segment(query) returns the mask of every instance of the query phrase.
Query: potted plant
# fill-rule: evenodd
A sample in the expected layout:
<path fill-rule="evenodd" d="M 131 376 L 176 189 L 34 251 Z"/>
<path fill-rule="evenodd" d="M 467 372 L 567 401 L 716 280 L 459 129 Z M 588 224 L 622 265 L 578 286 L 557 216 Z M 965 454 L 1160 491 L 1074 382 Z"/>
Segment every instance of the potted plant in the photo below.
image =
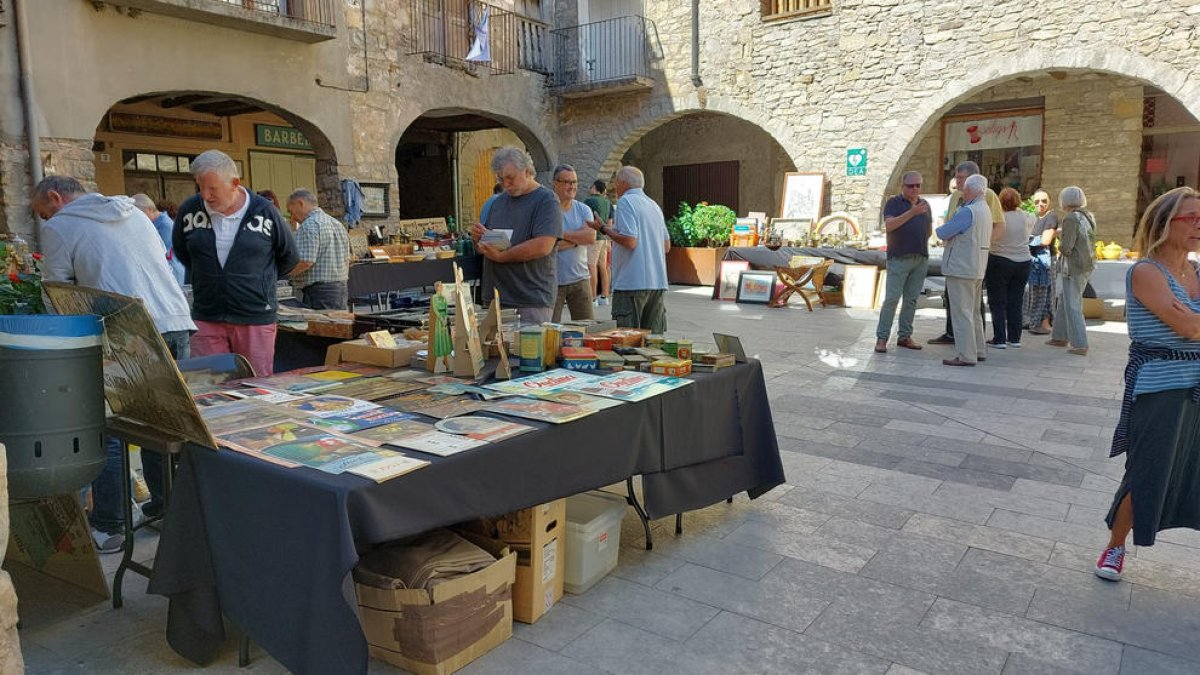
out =
<path fill-rule="evenodd" d="M 0 240 L 0 314 L 40 314 L 45 312 L 42 295 L 40 265 L 41 253 L 29 253 L 28 248 L 20 237 L 15 237 L 13 241 Z"/>
<path fill-rule="evenodd" d="M 672 246 L 666 257 L 668 279 L 670 283 L 690 285 L 712 285 L 716 283 L 719 267 L 729 243 L 729 238 L 736 219 L 735 213 L 728 207 L 701 202 L 693 207 L 682 201 L 676 216 L 666 223 Z"/>

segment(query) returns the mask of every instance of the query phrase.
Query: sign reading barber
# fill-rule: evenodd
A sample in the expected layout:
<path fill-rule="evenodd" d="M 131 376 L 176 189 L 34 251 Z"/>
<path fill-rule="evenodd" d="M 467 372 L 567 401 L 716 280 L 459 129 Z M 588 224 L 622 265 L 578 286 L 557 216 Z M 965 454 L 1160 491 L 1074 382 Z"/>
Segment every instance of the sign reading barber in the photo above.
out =
<path fill-rule="evenodd" d="M 868 157 L 866 148 L 849 148 L 846 153 L 846 176 L 865 176 L 867 169 L 867 161 Z"/>
<path fill-rule="evenodd" d="M 291 127 L 263 124 L 255 124 L 256 144 L 261 147 L 281 148 L 312 151 L 313 147 L 303 133 L 296 129 Z"/>

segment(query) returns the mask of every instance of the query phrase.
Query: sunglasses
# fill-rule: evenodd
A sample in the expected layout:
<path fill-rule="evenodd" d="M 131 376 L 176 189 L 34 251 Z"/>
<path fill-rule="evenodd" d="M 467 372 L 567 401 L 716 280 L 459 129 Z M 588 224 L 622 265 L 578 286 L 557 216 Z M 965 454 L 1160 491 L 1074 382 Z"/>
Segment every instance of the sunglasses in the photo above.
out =
<path fill-rule="evenodd" d="M 1177 216 L 1172 218 L 1171 217 L 1171 222 L 1179 222 L 1194 226 L 1200 223 L 1200 216 Z"/>
<path fill-rule="evenodd" d="M 903 186 L 910 189 L 916 188 L 920 188 L 922 184 L 920 183 L 911 184 L 905 183 Z"/>

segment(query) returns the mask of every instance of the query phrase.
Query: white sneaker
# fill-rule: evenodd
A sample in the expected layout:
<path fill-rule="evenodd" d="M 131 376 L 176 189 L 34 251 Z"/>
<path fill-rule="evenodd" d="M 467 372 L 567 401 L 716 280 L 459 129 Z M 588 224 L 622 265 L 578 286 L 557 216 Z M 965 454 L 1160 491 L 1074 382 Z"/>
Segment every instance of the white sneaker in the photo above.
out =
<path fill-rule="evenodd" d="M 597 306 L 609 306 L 609 299 L 605 296 L 600 296 L 597 300 Z"/>
<path fill-rule="evenodd" d="M 108 534 L 92 528 L 91 533 L 97 552 L 101 554 L 109 554 L 121 552 L 124 542 L 124 535 L 119 533 L 117 534 Z"/>

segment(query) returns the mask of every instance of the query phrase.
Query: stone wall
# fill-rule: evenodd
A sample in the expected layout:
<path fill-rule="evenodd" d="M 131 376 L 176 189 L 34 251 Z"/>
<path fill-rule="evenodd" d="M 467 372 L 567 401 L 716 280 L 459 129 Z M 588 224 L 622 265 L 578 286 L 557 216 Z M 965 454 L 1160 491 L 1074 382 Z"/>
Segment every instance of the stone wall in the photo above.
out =
<path fill-rule="evenodd" d="M 783 149 L 766 133 L 750 124 L 731 116 L 708 113 L 694 113 L 675 119 L 648 133 L 636 142 L 625 154 L 622 161 L 642 169 L 646 177 L 646 193 L 662 205 L 666 212 L 673 214 L 677 205 L 663 203 L 663 166 L 739 160 L 738 216 L 753 211 L 772 213 L 777 210 L 784 171 L 795 170 Z M 607 181 L 609 176 L 597 176 Z"/>
<path fill-rule="evenodd" d="M 927 135 L 953 106 L 999 84 L 1011 82 L 1019 98 L 1038 95 L 1029 85 L 1053 72 L 1068 82 L 1086 72 L 1128 77 L 1104 91 L 1073 91 L 1074 105 L 1048 116 L 1047 126 L 1059 126 L 1059 137 L 1047 149 L 1047 185 L 1101 171 L 1091 184 L 1096 206 L 1105 209 L 1106 237 L 1119 239 L 1134 216 L 1138 153 L 1120 154 L 1135 146 L 1137 85 L 1151 84 L 1180 100 L 1193 114 L 1200 113 L 1200 84 L 1187 77 L 1200 66 L 1199 1 L 1148 3 L 1073 3 L 1062 0 L 965 0 L 959 3 L 888 0 L 835 0 L 831 15 L 764 23 L 757 2 L 701 2 L 700 87 L 690 81 L 690 3 L 667 0 L 646 0 L 645 15 L 657 25 L 662 57 L 653 66 L 658 85 L 651 92 L 566 101 L 561 104 L 559 146 L 586 170 L 612 167 L 641 135 L 686 111 L 713 110 L 737 115 L 768 131 L 781 145 L 800 171 L 823 171 L 830 182 L 830 208 L 857 215 L 870 230 L 877 226 L 880 206 L 908 165 L 936 173 L 937 165 L 913 156 L 929 157 Z M 845 176 L 845 152 L 850 147 L 866 147 L 870 155 L 866 177 Z M 1087 130 L 1090 123 L 1104 125 L 1100 134 Z"/>

